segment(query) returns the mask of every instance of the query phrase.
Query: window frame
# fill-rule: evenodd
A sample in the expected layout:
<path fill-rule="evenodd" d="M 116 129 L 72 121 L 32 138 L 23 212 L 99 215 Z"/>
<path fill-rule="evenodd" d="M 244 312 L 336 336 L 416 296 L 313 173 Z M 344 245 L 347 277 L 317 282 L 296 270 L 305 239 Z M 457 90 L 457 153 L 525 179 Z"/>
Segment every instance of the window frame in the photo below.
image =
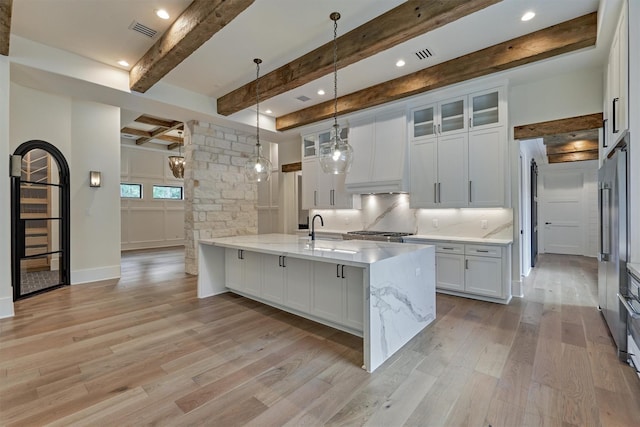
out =
<path fill-rule="evenodd" d="M 143 192 L 144 186 L 140 183 L 120 182 L 120 197 L 121 199 L 132 200 L 142 200 L 144 196 L 144 190 Z M 123 185 L 132 186 L 137 186 L 139 189 L 139 197 L 135 197 L 123 196 L 122 193 L 122 187 Z"/>
<path fill-rule="evenodd" d="M 184 201 L 184 186 L 169 185 L 161 184 L 152 184 L 152 191 L 151 196 L 152 200 L 163 201 Z M 156 197 L 155 192 L 156 187 L 161 188 L 180 189 L 180 198 L 166 197 Z"/>

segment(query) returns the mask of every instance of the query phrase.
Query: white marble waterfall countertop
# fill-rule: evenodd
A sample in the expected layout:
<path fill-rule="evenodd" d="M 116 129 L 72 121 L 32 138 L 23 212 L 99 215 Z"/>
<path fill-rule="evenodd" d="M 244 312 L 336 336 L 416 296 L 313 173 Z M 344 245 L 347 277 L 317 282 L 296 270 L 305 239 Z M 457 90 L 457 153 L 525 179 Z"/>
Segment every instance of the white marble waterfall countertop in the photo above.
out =
<path fill-rule="evenodd" d="M 438 235 L 428 235 L 421 234 L 408 236 L 402 238 L 407 242 L 420 243 L 426 240 L 431 241 L 440 241 L 464 243 L 481 244 L 507 245 L 513 243 L 513 239 L 507 238 L 498 238 L 466 237 Z"/>
<path fill-rule="evenodd" d="M 366 266 L 384 260 L 404 255 L 425 248 L 423 244 L 376 242 L 372 241 L 352 240 L 343 241 L 339 240 L 319 240 L 311 241 L 307 238 L 301 238 L 297 235 L 279 234 L 262 234 L 260 235 L 251 235 L 227 237 L 200 240 L 200 244 L 206 244 L 229 248 L 265 253 L 282 256 L 287 256 L 318 261 L 322 260 L 330 262 L 336 262 L 356 266 Z"/>

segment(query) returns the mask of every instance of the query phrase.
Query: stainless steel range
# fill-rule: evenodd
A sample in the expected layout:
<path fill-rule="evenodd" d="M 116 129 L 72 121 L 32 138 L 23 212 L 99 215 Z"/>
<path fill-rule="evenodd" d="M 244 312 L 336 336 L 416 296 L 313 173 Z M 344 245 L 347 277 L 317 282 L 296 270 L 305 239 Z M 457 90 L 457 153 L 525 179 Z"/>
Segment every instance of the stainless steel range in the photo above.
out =
<path fill-rule="evenodd" d="M 353 231 L 342 234 L 343 240 L 369 240 L 374 241 L 397 242 L 403 242 L 403 237 L 413 235 L 413 233 L 401 232 L 375 231 L 362 230 L 357 231 Z"/>

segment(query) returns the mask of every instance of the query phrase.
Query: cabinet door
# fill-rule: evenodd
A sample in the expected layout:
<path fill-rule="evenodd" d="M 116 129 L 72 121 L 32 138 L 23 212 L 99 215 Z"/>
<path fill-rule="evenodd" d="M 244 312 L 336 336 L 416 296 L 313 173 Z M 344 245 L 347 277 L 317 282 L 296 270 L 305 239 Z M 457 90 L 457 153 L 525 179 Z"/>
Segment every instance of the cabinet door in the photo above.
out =
<path fill-rule="evenodd" d="M 349 142 L 352 146 L 355 154 L 353 162 L 350 171 L 346 176 L 345 184 L 356 184 L 371 182 L 372 164 L 374 145 L 374 124 L 372 120 L 358 125 L 352 125 L 349 130 Z"/>
<path fill-rule="evenodd" d="M 354 207 L 353 199 L 354 195 L 346 191 L 345 181 L 349 174 L 340 174 L 336 175 L 332 175 L 332 186 L 330 194 L 330 204 L 332 208 L 339 209 L 350 209 Z"/>
<path fill-rule="evenodd" d="M 364 316 L 364 296 L 363 269 L 350 266 L 343 266 L 341 269 L 341 276 L 344 275 L 344 311 L 343 315 L 345 324 L 359 330 L 363 330 Z"/>
<path fill-rule="evenodd" d="M 466 263 L 465 282 L 465 290 L 470 293 L 498 298 L 504 297 L 502 278 L 502 262 L 501 258 L 497 258 L 473 256 L 466 256 L 465 263 Z"/>
<path fill-rule="evenodd" d="M 437 172 L 438 168 L 437 157 L 437 140 L 434 138 L 417 142 L 412 142 L 410 160 L 411 187 L 410 198 L 410 206 L 413 208 L 420 208 L 437 207 Z"/>
<path fill-rule="evenodd" d="M 436 253 L 436 287 L 440 289 L 444 289 L 464 292 L 465 284 L 465 273 L 464 256 L 460 255 L 443 253 Z"/>
<path fill-rule="evenodd" d="M 506 141 L 505 129 L 499 127 L 469 132 L 468 152 L 469 188 L 469 206 L 476 207 L 503 207 L 505 190 L 504 175 L 504 168 Z"/>
<path fill-rule="evenodd" d="M 272 255 L 263 254 L 263 279 L 261 296 L 266 300 L 277 303 L 282 303 L 284 299 L 284 267 L 282 267 L 284 257 Z"/>
<path fill-rule="evenodd" d="M 333 208 L 335 187 L 334 182 L 334 177 L 335 175 L 323 172 L 318 162 L 316 170 L 316 195 L 315 199 L 317 208 Z M 342 174 L 342 178 L 344 181 L 344 174 Z"/>
<path fill-rule="evenodd" d="M 285 276 L 284 305 L 305 312 L 309 312 L 311 302 L 312 274 L 312 262 L 307 260 L 286 257 L 284 261 L 285 267 Z"/>
<path fill-rule="evenodd" d="M 317 139 L 316 135 L 306 135 L 308 136 L 303 136 L 302 141 L 302 157 L 303 159 L 316 157 L 317 153 Z"/>
<path fill-rule="evenodd" d="M 317 207 L 317 175 L 320 167 L 316 158 L 302 161 L 302 209 L 313 209 Z"/>
<path fill-rule="evenodd" d="M 243 290 L 248 294 L 256 296 L 261 296 L 262 274 L 262 254 L 243 250 L 242 252 L 241 269 L 243 270 L 244 280 L 244 286 Z"/>
<path fill-rule="evenodd" d="M 432 104 L 414 109 L 411 112 L 411 139 L 430 138 L 436 136 L 436 104 Z"/>
<path fill-rule="evenodd" d="M 225 275 L 226 287 L 236 290 L 242 291 L 244 287 L 244 282 L 242 266 L 242 260 L 240 259 L 239 250 L 227 248 L 225 251 Z"/>
<path fill-rule="evenodd" d="M 467 123 L 466 95 L 465 97 L 456 98 L 438 103 L 439 118 L 438 125 L 438 135 L 447 135 L 462 132 L 466 132 L 468 128 Z"/>
<path fill-rule="evenodd" d="M 375 141 L 374 145 L 375 149 L 371 181 L 400 181 L 403 177 L 406 146 L 407 141 L 406 136 L 406 115 L 404 111 L 398 111 L 387 114 L 376 116 L 375 127 Z"/>
<path fill-rule="evenodd" d="M 311 312 L 318 317 L 338 323 L 342 323 L 343 311 L 343 281 L 340 274 L 340 266 L 332 263 L 316 262 L 314 264 L 312 302 Z"/>
<path fill-rule="evenodd" d="M 501 99 L 502 89 L 491 89 L 469 95 L 469 131 L 484 129 L 503 125 L 503 115 Z"/>
<path fill-rule="evenodd" d="M 438 137 L 437 155 L 438 161 L 438 207 L 464 207 L 468 205 L 468 170 L 467 165 L 468 143 L 468 133 Z"/>

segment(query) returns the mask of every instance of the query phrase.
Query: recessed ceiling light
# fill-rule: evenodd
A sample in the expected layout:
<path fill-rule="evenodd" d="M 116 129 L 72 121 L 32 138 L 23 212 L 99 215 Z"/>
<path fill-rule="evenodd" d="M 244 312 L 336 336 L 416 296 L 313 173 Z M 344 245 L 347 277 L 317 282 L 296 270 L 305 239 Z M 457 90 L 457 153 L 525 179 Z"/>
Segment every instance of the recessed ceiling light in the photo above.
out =
<path fill-rule="evenodd" d="M 268 109 L 266 110 L 265 111 L 266 114 L 271 114 L 273 113 L 272 110 Z"/>
<path fill-rule="evenodd" d="M 128 67 L 130 65 L 127 61 L 123 60 L 119 60 L 117 63 L 122 66 L 124 67 Z"/>
<path fill-rule="evenodd" d="M 319 89 L 317 92 L 317 94 L 321 96 L 325 95 L 325 91 L 323 89 Z"/>
<path fill-rule="evenodd" d="M 164 9 L 159 9 L 155 11 L 155 12 L 158 17 L 165 20 L 169 19 L 170 17 L 169 13 Z"/>
<path fill-rule="evenodd" d="M 401 59 L 397 61 L 396 64 L 397 67 L 403 67 L 405 65 L 405 61 Z"/>
<path fill-rule="evenodd" d="M 529 11 L 525 13 L 521 18 L 522 21 L 528 21 L 534 18 L 535 17 L 535 13 L 531 11 Z"/>

